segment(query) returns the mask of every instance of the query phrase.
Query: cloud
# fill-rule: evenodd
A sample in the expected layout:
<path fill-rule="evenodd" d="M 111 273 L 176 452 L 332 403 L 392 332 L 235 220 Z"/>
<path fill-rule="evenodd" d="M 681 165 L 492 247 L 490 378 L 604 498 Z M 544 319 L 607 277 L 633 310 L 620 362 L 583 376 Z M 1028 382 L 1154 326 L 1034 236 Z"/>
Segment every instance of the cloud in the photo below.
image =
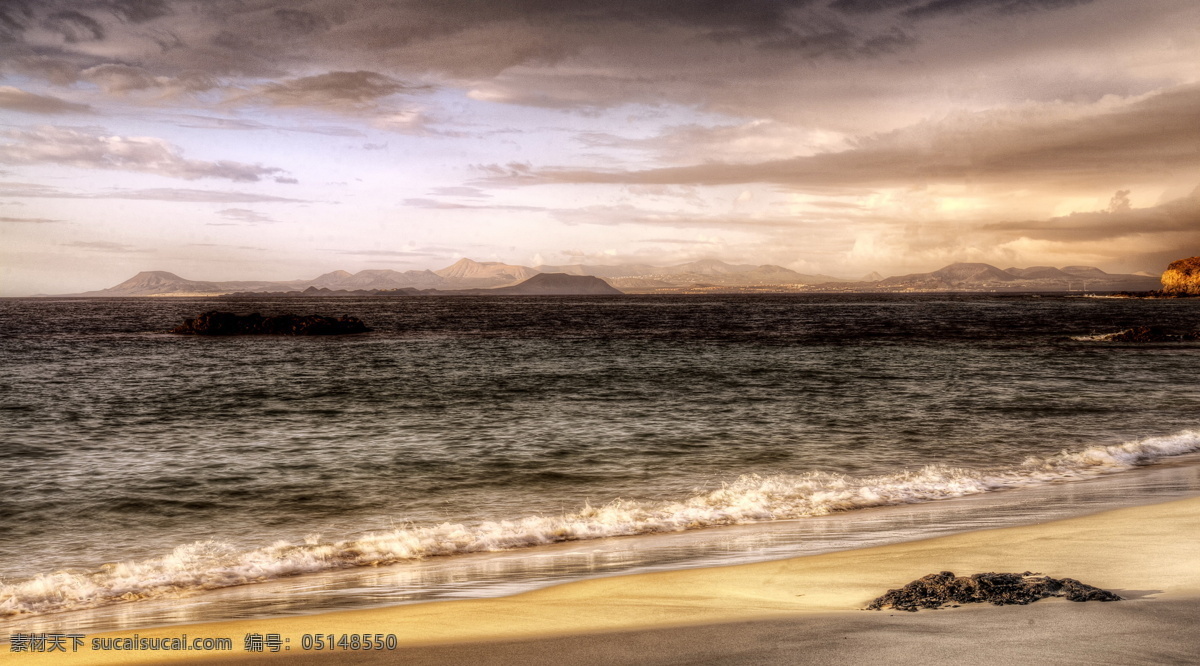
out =
<path fill-rule="evenodd" d="M 344 255 L 365 256 L 394 257 L 437 257 L 444 256 L 448 252 L 413 251 L 373 250 L 333 250 L 338 254 Z"/>
<path fill-rule="evenodd" d="M 713 163 L 632 171 L 546 169 L 538 171 L 521 165 L 489 165 L 478 169 L 498 183 L 512 184 L 541 182 L 673 185 L 720 185 L 764 183 L 817 192 L 860 187 L 915 187 L 947 182 L 1012 187 L 1043 187 L 1065 192 L 1121 185 L 1128 180 L 1196 172 L 1200 167 L 1200 153 L 1193 147 L 1200 142 L 1200 86 L 1185 86 L 1127 103 L 1113 101 L 1087 106 L 1057 105 L 975 113 L 962 113 L 854 141 L 850 149 L 753 163 Z"/>
<path fill-rule="evenodd" d="M 226 208 L 217 213 L 227 219 L 236 222 L 247 224 L 277 223 L 278 221 L 268 216 L 249 209 L 239 208 Z"/>
<path fill-rule="evenodd" d="M 205 243 L 188 243 L 188 247 L 214 247 L 236 249 L 254 251 L 266 251 L 267 248 L 248 246 L 238 246 L 225 244 Z"/>
<path fill-rule="evenodd" d="M 296 107 L 323 108 L 343 112 L 357 113 L 377 108 L 379 100 L 403 93 L 410 95 L 432 91 L 432 86 L 403 83 L 381 73 L 361 71 L 339 71 L 287 80 L 258 87 L 250 97 L 280 107 Z"/>
<path fill-rule="evenodd" d="M 0 217 L 0 223 L 11 224 L 9 223 L 22 224 L 48 224 L 63 223 L 63 220 L 40 218 L 28 218 L 6 217 Z"/>
<path fill-rule="evenodd" d="M 131 1 L 9 0 L 0 16 L 10 41 L 0 45 L 0 63 L 64 85 L 86 71 L 115 96 L 156 89 L 203 90 L 216 83 L 230 98 L 286 110 L 317 109 L 361 117 L 419 91 L 457 87 L 479 100 L 577 110 L 609 108 L 631 103 L 676 104 L 742 117 L 811 122 L 879 131 L 898 115 L 908 120 L 929 115 L 939 98 L 956 95 L 976 108 L 986 107 L 997 93 L 1007 99 L 1053 99 L 1076 94 L 1141 93 L 1167 83 L 1190 79 L 1196 48 L 1186 26 L 1195 25 L 1197 9 L 1182 0 L 1160 0 L 1152 10 L 1130 13 L 1122 2 L 1070 0 L 751 0 L 736 3 L 603 0 L 529 0 L 487 4 L 472 0 L 425 2 L 310 0 L 303 2 L 220 0 Z M 388 121 L 399 131 L 415 131 L 409 122 Z"/>
<path fill-rule="evenodd" d="M 850 14 L 863 14 L 899 11 L 902 16 L 916 19 L 931 18 L 943 15 L 954 15 L 977 11 L 991 11 L 1003 14 L 1008 14 L 1061 9 L 1089 3 L 1093 0 L 834 0 L 829 7 Z"/>
<path fill-rule="evenodd" d="M 1117 192 L 1106 211 L 1075 213 L 1045 220 L 991 223 L 980 226 L 981 231 L 1009 237 L 1059 242 L 1091 242 L 1182 233 L 1200 238 L 1200 187 L 1192 195 L 1147 208 L 1131 208 L 1128 189 Z"/>
<path fill-rule="evenodd" d="M 96 41 L 103 40 L 105 36 L 105 31 L 99 22 L 90 16 L 74 10 L 64 10 L 51 13 L 42 21 L 41 27 L 59 34 L 68 43 L 74 43 L 84 41 Z"/>
<path fill-rule="evenodd" d="M 197 71 L 184 71 L 174 76 L 155 76 L 145 69 L 122 64 L 107 63 L 85 69 L 78 74 L 79 79 L 95 84 L 111 94 L 123 95 L 134 91 L 153 90 L 168 92 L 203 92 L 219 86 L 217 79 Z"/>
<path fill-rule="evenodd" d="M 407 198 L 403 200 L 404 205 L 411 207 L 440 210 L 500 210 L 534 212 L 544 212 L 551 209 L 539 206 L 494 204 L 467 204 L 448 202 L 427 198 Z"/>
<path fill-rule="evenodd" d="M 652 239 L 642 239 L 635 242 L 639 243 L 654 244 L 685 245 L 710 245 L 717 244 L 719 241 L 715 239 L 706 239 L 702 240 L 684 239 L 658 238 Z"/>
<path fill-rule="evenodd" d="M 41 184 L 27 183 L 0 182 L 0 196 L 22 198 L 87 199 L 142 200 L 187 203 L 216 203 L 231 204 L 254 203 L 307 203 L 307 200 L 252 193 L 233 191 L 221 191 L 178 188 L 154 188 L 134 190 L 119 189 L 96 192 L 75 192 Z"/>
<path fill-rule="evenodd" d="M 73 248 L 87 250 L 117 253 L 126 253 L 147 252 L 148 250 L 136 248 L 135 246 L 119 243 L 104 241 L 74 241 L 67 243 L 60 244 L 60 245 Z"/>
<path fill-rule="evenodd" d="M 1197 253 L 1193 248 L 1200 248 L 1200 187 L 1192 195 L 1171 200 L 1156 206 L 1115 211 L 1090 211 L 1061 216 L 1013 221 L 983 222 L 882 218 L 845 227 L 844 233 L 853 241 L 853 247 L 843 255 L 842 261 L 885 271 L 902 263 L 916 270 L 925 270 L 956 261 L 977 261 L 1005 265 L 1051 265 L 1082 264 L 1108 266 L 1108 270 L 1160 270 L 1168 261 Z"/>
<path fill-rule="evenodd" d="M 459 197 L 472 198 L 488 198 L 492 196 L 480 188 L 466 186 L 443 186 L 430 189 L 430 195 L 441 196 Z"/>
<path fill-rule="evenodd" d="M 695 124 L 668 127 L 654 136 L 630 138 L 607 133 L 587 133 L 579 135 L 577 139 L 587 147 L 644 151 L 654 156 L 658 161 L 675 164 L 693 162 L 700 156 L 707 162 L 760 162 L 766 159 L 784 159 L 814 153 L 848 148 L 851 137 L 838 133 L 765 119 L 757 119 L 741 123 L 711 126 Z"/>
<path fill-rule="evenodd" d="M 935 0 L 906 9 L 903 15 L 914 18 L 927 18 L 947 14 L 959 14 L 979 9 L 985 9 L 1007 14 L 1032 12 L 1042 10 L 1056 10 L 1088 3 L 1093 0 Z"/>
<path fill-rule="evenodd" d="M 108 10 L 125 20 L 135 24 L 142 23 L 170 14 L 171 10 L 165 0 L 108 0 L 103 4 Z"/>
<path fill-rule="evenodd" d="M 307 133 L 330 136 L 353 137 L 366 136 L 363 132 L 353 128 L 328 125 L 300 126 L 292 126 L 272 125 L 253 120 L 237 118 L 223 118 L 190 114 L 180 115 L 180 119 L 176 124 L 180 127 L 203 129 L 258 131 L 268 130 L 290 132 Z"/>
<path fill-rule="evenodd" d="M 280 173 L 283 169 L 223 160 L 214 162 L 184 159 L 181 149 L 164 140 L 152 137 L 125 137 L 105 135 L 98 131 L 52 126 L 42 126 L 27 130 L 11 130 L 1 133 L 10 142 L 0 144 L 0 163 L 15 165 L 55 164 L 80 168 L 133 171 L 189 180 L 212 178 L 244 182 L 257 182 L 264 176 Z"/>
<path fill-rule="evenodd" d="M 69 102 L 55 97 L 30 93 L 11 86 L 0 86 L 0 108 L 27 113 L 42 114 L 66 114 L 70 113 L 83 114 L 92 113 L 92 109 L 88 105 Z"/>
<path fill-rule="evenodd" d="M 653 211 L 626 204 L 589 206 L 573 209 L 560 209 L 552 211 L 555 218 L 567 225 L 601 225 L 606 226 L 629 225 L 680 228 L 715 228 L 729 230 L 760 231 L 803 228 L 807 221 L 796 216 L 705 215 L 674 211 Z"/>

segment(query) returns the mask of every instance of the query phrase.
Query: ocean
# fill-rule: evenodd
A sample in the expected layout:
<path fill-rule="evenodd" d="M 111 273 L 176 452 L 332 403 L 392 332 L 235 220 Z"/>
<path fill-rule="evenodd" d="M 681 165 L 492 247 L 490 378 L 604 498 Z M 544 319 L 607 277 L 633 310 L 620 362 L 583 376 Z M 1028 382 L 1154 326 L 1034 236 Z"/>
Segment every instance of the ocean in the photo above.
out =
<path fill-rule="evenodd" d="M 587 577 L 781 558 L 1089 513 L 1107 508 L 1200 495 L 1200 343 L 1126 344 L 1104 341 L 1103 335 L 1143 323 L 1192 328 L 1200 321 L 1200 299 L 1148 300 L 1011 295 L 828 295 L 445 297 L 253 300 L 189 299 L 0 299 L 0 636 L 19 630 L 98 630 L 499 595 Z M 214 309 L 240 312 L 355 315 L 375 329 L 369 334 L 328 338 L 196 338 L 164 333 L 183 320 Z"/>

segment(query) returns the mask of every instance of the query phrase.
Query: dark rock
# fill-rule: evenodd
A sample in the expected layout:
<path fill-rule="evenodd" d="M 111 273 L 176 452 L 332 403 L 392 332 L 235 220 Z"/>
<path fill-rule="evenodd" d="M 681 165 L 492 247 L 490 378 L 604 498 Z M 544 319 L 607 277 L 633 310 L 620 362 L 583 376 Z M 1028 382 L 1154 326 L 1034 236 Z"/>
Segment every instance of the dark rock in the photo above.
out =
<path fill-rule="evenodd" d="M 221 336 L 240 335 L 336 335 L 362 333 L 371 330 L 360 319 L 347 315 L 337 318 L 315 315 L 302 315 L 288 314 L 266 317 L 256 313 L 248 315 L 239 315 L 229 312 L 209 311 L 170 330 L 173 334 Z"/>
<path fill-rule="evenodd" d="M 878 610 L 885 608 L 914 612 L 921 608 L 937 608 L 945 604 L 990 603 L 997 605 L 1024 605 L 1048 597 L 1064 597 L 1071 601 L 1115 601 L 1121 598 L 1112 593 L 1069 578 L 1057 579 L 1029 572 L 1019 573 L 982 573 L 960 578 L 951 572 L 944 571 L 920 578 L 897 590 L 893 589 L 870 603 L 865 609 Z"/>

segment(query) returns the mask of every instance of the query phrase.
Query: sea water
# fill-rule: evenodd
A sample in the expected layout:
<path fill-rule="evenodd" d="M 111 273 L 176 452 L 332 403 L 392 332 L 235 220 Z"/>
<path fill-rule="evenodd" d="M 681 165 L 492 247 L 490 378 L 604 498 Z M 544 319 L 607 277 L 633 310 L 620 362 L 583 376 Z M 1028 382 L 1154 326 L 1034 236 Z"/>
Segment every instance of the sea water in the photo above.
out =
<path fill-rule="evenodd" d="M 100 629 L 494 595 L 589 576 L 779 558 L 1079 514 L 1111 507 L 1200 494 L 1200 344 L 1113 344 L 1101 336 L 1142 323 L 1193 328 L 1200 323 L 1200 302 L 979 295 L 737 295 L 570 298 L 468 297 L 243 300 L 197 299 L 0 299 L 0 626 Z M 376 330 L 365 335 L 317 338 L 200 338 L 165 334 L 173 325 L 209 309 L 359 316 Z"/>

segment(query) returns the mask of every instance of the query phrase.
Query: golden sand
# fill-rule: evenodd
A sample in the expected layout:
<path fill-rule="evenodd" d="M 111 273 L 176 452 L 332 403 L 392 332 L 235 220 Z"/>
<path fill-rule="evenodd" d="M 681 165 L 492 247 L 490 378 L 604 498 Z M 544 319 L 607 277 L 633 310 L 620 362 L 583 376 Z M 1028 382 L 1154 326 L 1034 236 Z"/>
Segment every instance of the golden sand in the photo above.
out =
<path fill-rule="evenodd" d="M 289 662 L 368 663 L 598 663 L 891 663 L 892 659 L 917 663 L 1200 663 L 1200 611 L 1200 499 L 1189 499 L 1031 526 L 980 531 L 908 543 L 753 564 L 613 577 L 576 582 L 503 598 L 430 603 L 287 618 L 212 623 L 90 635 L 80 652 L 54 655 L 3 654 L 5 664 L 96 663 L 240 662 L 285 657 Z M 946 570 L 958 573 L 1035 571 L 1056 577 L 1071 577 L 1120 594 L 1126 601 L 1075 603 L 1052 599 L 1024 607 L 977 606 L 912 613 L 858 611 L 874 597 L 928 573 Z M 133 636 L 145 637 L 232 637 L 234 652 L 92 651 L 92 638 Z M 398 650 L 304 651 L 303 635 L 395 634 Z M 246 634 L 277 634 L 289 649 L 258 654 L 243 651 Z"/>

